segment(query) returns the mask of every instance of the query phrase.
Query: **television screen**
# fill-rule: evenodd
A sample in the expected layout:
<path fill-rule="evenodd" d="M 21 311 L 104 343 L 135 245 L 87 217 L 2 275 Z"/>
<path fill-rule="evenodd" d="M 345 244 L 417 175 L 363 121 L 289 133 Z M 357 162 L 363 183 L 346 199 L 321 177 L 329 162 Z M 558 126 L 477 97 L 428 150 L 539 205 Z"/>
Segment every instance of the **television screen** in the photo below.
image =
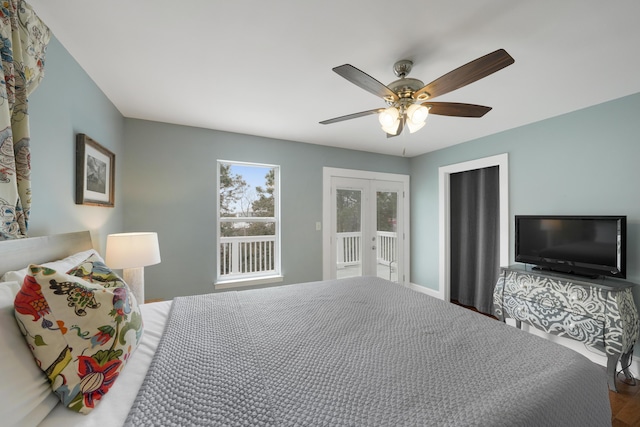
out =
<path fill-rule="evenodd" d="M 539 267 L 561 272 L 593 276 L 605 275 L 622 278 L 626 277 L 626 216 L 515 216 L 515 261 L 532 264 Z"/>

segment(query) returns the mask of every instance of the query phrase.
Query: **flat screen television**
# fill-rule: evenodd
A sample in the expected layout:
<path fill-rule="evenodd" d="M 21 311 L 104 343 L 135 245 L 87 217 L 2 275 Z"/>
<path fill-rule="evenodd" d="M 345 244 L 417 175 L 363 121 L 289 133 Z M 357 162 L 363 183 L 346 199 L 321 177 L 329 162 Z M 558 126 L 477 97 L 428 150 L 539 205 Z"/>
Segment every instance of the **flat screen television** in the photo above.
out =
<path fill-rule="evenodd" d="M 560 216 L 538 215 L 515 215 L 515 261 L 534 265 L 538 268 L 591 277 L 606 276 L 626 278 L 626 216 Z"/>

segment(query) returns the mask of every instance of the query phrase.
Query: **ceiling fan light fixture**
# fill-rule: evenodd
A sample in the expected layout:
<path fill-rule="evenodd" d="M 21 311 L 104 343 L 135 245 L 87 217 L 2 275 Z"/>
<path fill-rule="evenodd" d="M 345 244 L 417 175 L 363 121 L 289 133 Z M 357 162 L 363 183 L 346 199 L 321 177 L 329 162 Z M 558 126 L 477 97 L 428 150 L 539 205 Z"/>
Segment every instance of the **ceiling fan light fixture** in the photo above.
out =
<path fill-rule="evenodd" d="M 416 125 L 423 124 L 428 116 L 430 110 L 425 106 L 418 104 L 411 104 L 407 109 L 407 113 L 408 123 Z"/>
<path fill-rule="evenodd" d="M 380 112 L 378 117 L 379 121 L 383 128 L 390 127 L 399 120 L 399 112 L 397 108 L 393 107 L 389 107 Z"/>
<path fill-rule="evenodd" d="M 359 87 L 383 99 L 387 104 L 387 108 L 376 108 L 323 121 L 319 124 L 328 124 L 370 115 L 377 114 L 383 130 L 387 133 L 387 137 L 394 137 L 400 135 L 406 124 L 410 132 L 414 133 L 423 127 L 432 107 L 436 107 L 431 114 L 460 117 L 483 117 L 492 107 L 470 104 L 426 101 L 458 89 L 492 74 L 514 63 L 514 59 L 502 48 L 462 65 L 425 85 L 421 80 L 407 77 L 413 64 L 410 60 L 402 60 L 394 63 L 394 72 L 399 79 L 386 85 L 350 64 L 346 64 L 333 68 L 334 72 Z"/>
<path fill-rule="evenodd" d="M 395 135 L 398 131 L 398 129 L 400 125 L 400 121 L 401 120 L 397 119 L 389 125 L 384 125 L 382 126 L 382 130 L 388 134 L 393 135 Z"/>
<path fill-rule="evenodd" d="M 409 131 L 410 133 L 414 133 L 419 130 L 423 127 L 425 126 L 425 122 L 417 123 L 419 124 L 414 123 L 410 120 L 407 121 L 407 126 L 409 129 Z"/>

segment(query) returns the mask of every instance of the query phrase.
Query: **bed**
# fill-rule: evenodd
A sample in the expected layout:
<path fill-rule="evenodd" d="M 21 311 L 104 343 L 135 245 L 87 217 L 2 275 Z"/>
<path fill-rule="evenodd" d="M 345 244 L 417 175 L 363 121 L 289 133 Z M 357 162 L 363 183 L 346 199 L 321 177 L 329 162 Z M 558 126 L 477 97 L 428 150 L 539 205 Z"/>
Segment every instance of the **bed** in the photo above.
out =
<path fill-rule="evenodd" d="M 48 382 L 35 363 L 19 331 L 10 301 L 20 284 L 0 283 L 0 344 L 3 374 L 0 390 L 2 424 L 53 426 L 184 425 L 318 425 L 541 426 L 611 426 L 606 371 L 576 352 L 481 315 L 376 277 L 306 283 L 263 289 L 186 297 L 139 306 L 145 326 L 138 345 L 108 392 L 87 416 L 68 410 L 48 388 Z M 93 252 L 89 232 L 0 243 L 0 275 L 36 263 L 70 258 L 64 268 Z"/>

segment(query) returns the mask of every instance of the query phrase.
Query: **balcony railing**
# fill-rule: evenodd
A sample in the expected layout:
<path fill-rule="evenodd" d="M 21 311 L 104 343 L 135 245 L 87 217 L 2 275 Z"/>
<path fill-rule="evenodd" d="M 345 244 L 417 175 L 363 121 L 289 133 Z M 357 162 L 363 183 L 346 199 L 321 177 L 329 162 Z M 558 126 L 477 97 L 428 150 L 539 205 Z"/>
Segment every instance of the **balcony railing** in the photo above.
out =
<path fill-rule="evenodd" d="M 377 260 L 379 264 L 387 265 L 387 266 L 398 261 L 397 252 L 397 232 L 386 232 L 378 231 L 376 235 L 377 235 L 377 244 L 376 248 L 377 252 Z"/>
<path fill-rule="evenodd" d="M 273 272 L 275 274 L 275 236 L 241 236 L 237 237 L 221 237 L 220 256 L 220 277 L 238 276 L 247 277 Z M 337 267 L 341 268 L 361 264 L 362 232 L 337 233 Z M 377 264 L 389 266 L 397 262 L 397 233 L 377 231 L 376 236 L 376 250 Z"/>
<path fill-rule="evenodd" d="M 337 262 L 338 268 L 359 264 L 361 261 L 361 253 L 360 255 L 362 232 L 350 232 L 348 233 L 337 233 Z M 378 264 L 387 265 L 397 262 L 397 233 L 378 231 L 376 234 L 376 255 Z"/>
<path fill-rule="evenodd" d="M 337 233 L 337 264 L 338 268 L 359 264 L 361 261 L 360 247 L 361 248 L 361 232 L 351 232 L 349 233 Z"/>
<path fill-rule="evenodd" d="M 247 277 L 258 274 L 275 273 L 275 236 L 241 236 L 237 237 L 221 237 L 220 256 L 220 275 L 223 276 L 239 275 Z"/>

